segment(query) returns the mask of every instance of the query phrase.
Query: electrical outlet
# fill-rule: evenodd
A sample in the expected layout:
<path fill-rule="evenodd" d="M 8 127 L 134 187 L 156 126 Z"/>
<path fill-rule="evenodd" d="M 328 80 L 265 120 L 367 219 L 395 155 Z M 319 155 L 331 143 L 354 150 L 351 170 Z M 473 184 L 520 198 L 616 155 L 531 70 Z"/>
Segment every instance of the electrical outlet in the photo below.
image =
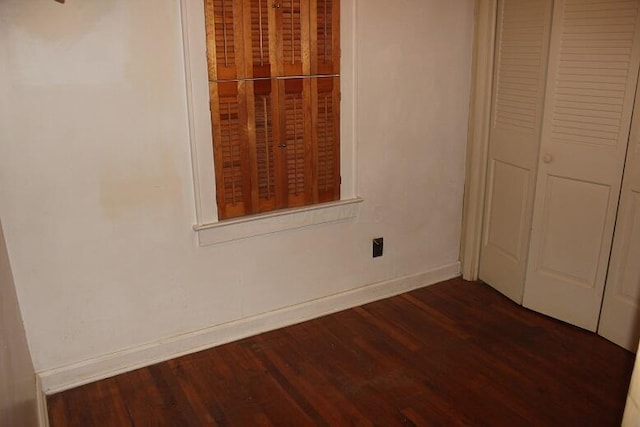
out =
<path fill-rule="evenodd" d="M 382 237 L 377 237 L 379 238 L 374 238 L 372 241 L 372 255 L 375 259 L 375 257 L 379 257 L 383 255 L 383 246 L 384 242 Z"/>

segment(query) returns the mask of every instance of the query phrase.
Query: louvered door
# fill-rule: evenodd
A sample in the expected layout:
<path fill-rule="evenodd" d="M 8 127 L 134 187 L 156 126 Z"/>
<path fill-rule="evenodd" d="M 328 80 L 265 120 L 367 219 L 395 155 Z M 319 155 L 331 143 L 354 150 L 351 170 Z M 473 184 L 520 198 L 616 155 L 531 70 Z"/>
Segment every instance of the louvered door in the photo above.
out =
<path fill-rule="evenodd" d="M 339 199 L 339 0 L 206 0 L 207 41 L 218 211 L 220 219 Z"/>
<path fill-rule="evenodd" d="M 488 190 L 486 195 L 483 239 L 481 249 L 480 278 L 516 302 L 521 303 L 524 285 L 539 146 L 548 52 L 548 44 L 551 21 L 552 0 L 501 0 L 499 4 L 493 101 L 488 170 Z"/>
<path fill-rule="evenodd" d="M 640 58 L 640 48 L 637 1 L 597 0 L 557 0 L 555 7 L 545 108 L 529 258 L 523 302 L 525 306 L 590 330 L 596 330 L 612 241 Z"/>
<path fill-rule="evenodd" d="M 631 351 L 636 352 L 640 335 L 640 87 L 636 94 L 634 115 L 623 181 L 620 204 L 614 237 L 614 241 L 598 331 L 600 335 Z"/>

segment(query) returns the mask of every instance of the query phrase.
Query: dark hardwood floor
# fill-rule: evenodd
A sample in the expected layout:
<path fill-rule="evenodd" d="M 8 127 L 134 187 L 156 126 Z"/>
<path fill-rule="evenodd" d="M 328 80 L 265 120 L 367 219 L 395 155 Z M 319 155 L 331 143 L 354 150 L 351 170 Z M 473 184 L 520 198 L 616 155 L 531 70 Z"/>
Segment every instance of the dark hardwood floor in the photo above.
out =
<path fill-rule="evenodd" d="M 598 336 L 521 308 L 484 284 L 455 279 L 409 293 L 127 373 L 48 397 L 49 416 L 52 426 L 149 426 L 360 425 L 587 426 L 619 426 L 634 360 L 633 355 Z"/>

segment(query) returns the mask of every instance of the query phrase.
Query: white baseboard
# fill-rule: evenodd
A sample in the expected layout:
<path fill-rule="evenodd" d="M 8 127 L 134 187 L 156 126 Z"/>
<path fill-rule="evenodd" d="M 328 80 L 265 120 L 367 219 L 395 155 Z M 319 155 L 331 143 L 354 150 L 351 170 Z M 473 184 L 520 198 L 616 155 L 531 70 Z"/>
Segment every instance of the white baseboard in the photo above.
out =
<path fill-rule="evenodd" d="M 47 406 L 46 395 L 44 392 L 40 375 L 36 374 L 35 376 L 36 390 L 36 394 L 37 416 L 38 427 L 49 427 L 49 422 Z"/>
<path fill-rule="evenodd" d="M 348 291 L 251 317 L 176 336 L 133 348 L 59 368 L 39 372 L 38 374 L 43 392 L 48 395 L 153 364 L 265 332 L 305 321 L 433 284 L 459 276 L 461 263 L 457 262 L 414 275 L 368 285 Z"/>

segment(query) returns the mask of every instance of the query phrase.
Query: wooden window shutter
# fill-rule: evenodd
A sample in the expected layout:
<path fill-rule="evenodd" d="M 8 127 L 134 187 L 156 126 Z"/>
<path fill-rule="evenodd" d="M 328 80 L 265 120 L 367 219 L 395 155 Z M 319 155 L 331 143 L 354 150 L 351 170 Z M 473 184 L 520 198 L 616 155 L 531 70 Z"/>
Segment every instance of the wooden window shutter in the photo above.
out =
<path fill-rule="evenodd" d="M 242 2 L 235 0 L 205 0 L 205 12 L 207 40 L 207 52 L 209 75 L 209 81 L 240 79 L 246 77 L 244 54 L 243 15 Z"/>
<path fill-rule="evenodd" d="M 273 38 L 275 42 L 273 51 L 275 55 L 276 70 L 275 75 L 280 76 L 295 76 L 310 75 L 311 71 L 310 66 L 310 0 L 273 0 L 276 7 L 273 8 L 275 19 L 274 34 Z"/>
<path fill-rule="evenodd" d="M 339 0 L 205 0 L 205 10 L 217 199 L 219 218 L 223 219 L 279 209 L 335 200 L 340 198 L 339 132 L 340 90 L 339 75 Z"/>
<path fill-rule="evenodd" d="M 310 79 L 297 78 L 297 79 L 280 80 L 280 92 L 283 96 L 280 106 L 282 133 L 281 149 L 285 152 L 285 162 L 284 181 L 287 207 L 303 206 L 314 202 L 312 169 L 313 165 L 313 158 L 311 118 L 311 83 Z"/>
<path fill-rule="evenodd" d="M 311 67 L 311 74 L 338 74 L 340 69 L 339 20 L 339 1 L 335 0 L 311 0 L 310 8 L 311 14 L 310 24 L 311 50 L 310 55 Z"/>
<path fill-rule="evenodd" d="M 313 139 L 318 142 L 314 145 L 316 150 L 315 162 L 317 197 L 317 202 L 325 202 L 340 199 L 340 164 L 339 139 L 340 129 L 339 116 L 340 94 L 339 77 L 312 78 L 312 93 L 314 97 L 312 104 L 314 108 L 313 113 Z"/>
<path fill-rule="evenodd" d="M 219 215 L 224 218 L 245 215 L 252 212 L 252 207 L 248 135 L 248 129 L 246 125 L 248 118 L 246 107 L 246 84 L 242 82 L 223 82 L 210 84 L 211 112 L 214 142 L 214 154 Z"/>
<path fill-rule="evenodd" d="M 270 80 L 253 81 L 254 91 L 251 115 L 255 121 L 248 126 L 254 130 L 250 137 L 254 164 L 252 179 L 254 190 L 255 206 L 257 206 L 257 212 L 264 212 L 276 209 L 282 204 L 278 202 L 283 198 L 279 193 L 277 184 L 278 176 L 277 172 L 281 169 L 277 143 L 279 136 L 279 124 L 277 123 L 279 115 L 277 109 L 278 104 L 277 89 Z"/>
<path fill-rule="evenodd" d="M 272 75 L 272 66 L 271 43 L 272 37 L 271 30 L 274 26 L 274 17 L 270 12 L 272 4 L 272 0 L 243 0 L 244 10 L 249 12 L 245 14 L 245 40 L 246 61 L 249 65 L 249 76 L 256 78 L 266 78 Z"/>

